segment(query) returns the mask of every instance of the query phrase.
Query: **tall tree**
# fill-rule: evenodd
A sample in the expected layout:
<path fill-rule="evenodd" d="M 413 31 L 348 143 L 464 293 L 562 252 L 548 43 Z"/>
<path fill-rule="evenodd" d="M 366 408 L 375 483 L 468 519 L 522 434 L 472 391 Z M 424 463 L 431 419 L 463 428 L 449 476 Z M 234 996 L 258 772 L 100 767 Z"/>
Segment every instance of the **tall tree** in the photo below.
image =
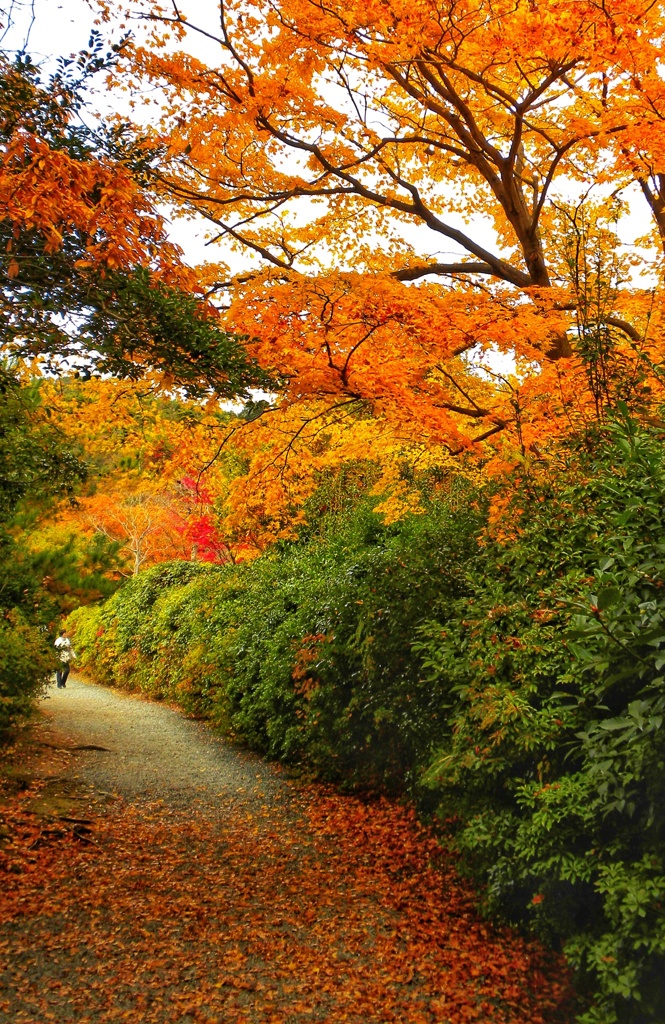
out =
<path fill-rule="evenodd" d="M 209 291 L 233 291 L 227 324 L 252 319 L 257 340 L 251 351 L 283 377 L 290 398 L 314 395 L 370 402 L 375 410 L 409 422 L 458 451 L 511 428 L 519 441 L 530 418 L 542 432 L 553 417 L 592 415 L 597 402 L 576 358 L 591 341 L 634 372 L 663 347 L 660 308 L 649 292 L 630 286 L 630 268 L 617 256 L 615 195 L 629 186 L 647 198 L 657 235 L 662 226 L 661 165 L 665 87 L 660 74 L 664 17 L 659 5 L 631 0 L 591 2 L 480 0 L 382 0 L 376 3 L 309 0 L 222 0 L 215 19 L 197 21 L 198 12 L 140 0 L 133 7 L 151 27 L 144 45 L 131 48 L 128 70 L 132 86 L 164 90 L 163 117 L 152 138 L 166 148 L 156 173 L 162 190 L 186 212 L 205 216 L 215 234 L 254 259 L 236 278 L 208 268 Z M 468 370 L 469 357 L 496 348 L 522 359 L 522 380 L 491 389 Z M 582 217 L 594 227 L 591 262 L 570 261 L 570 247 Z M 191 55 L 202 42 L 214 55 L 207 63 Z"/>

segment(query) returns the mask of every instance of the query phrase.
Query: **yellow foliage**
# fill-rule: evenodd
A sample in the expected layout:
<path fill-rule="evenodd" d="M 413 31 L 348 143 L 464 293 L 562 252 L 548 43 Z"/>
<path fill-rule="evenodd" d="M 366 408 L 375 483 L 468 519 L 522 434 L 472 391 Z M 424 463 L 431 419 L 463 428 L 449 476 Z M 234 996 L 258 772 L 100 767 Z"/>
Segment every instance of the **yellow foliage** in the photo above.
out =
<path fill-rule="evenodd" d="M 134 89 L 157 88 L 163 102 L 161 118 L 151 129 L 155 143 L 168 148 L 158 187 L 183 214 L 201 216 L 238 254 L 236 271 L 206 265 L 201 280 L 229 297 L 224 323 L 251 337 L 251 353 L 282 378 L 286 404 L 327 402 L 331 410 L 347 399 L 363 403 L 403 441 L 459 454 L 471 451 L 494 464 L 543 452 L 563 431 L 600 415 L 619 390 L 598 376 L 584 351 L 593 335 L 611 334 L 614 363 L 628 368 L 663 359 L 662 296 L 641 285 L 637 270 L 652 273 L 654 255 L 620 255 L 616 233 L 623 189 L 637 187 L 653 224 L 653 239 L 665 238 L 665 140 L 664 9 L 645 0 L 511 2 L 415 0 L 276 0 L 228 0 L 210 22 L 143 0 L 147 35 L 136 42 L 116 80 Z M 199 31 L 220 44 L 211 65 L 187 50 Z M 498 364 L 494 352 L 514 360 L 515 373 L 492 378 Z M 639 397 L 656 405 L 661 387 L 654 375 Z M 105 18 L 112 19 L 117 7 L 106 3 Z"/>

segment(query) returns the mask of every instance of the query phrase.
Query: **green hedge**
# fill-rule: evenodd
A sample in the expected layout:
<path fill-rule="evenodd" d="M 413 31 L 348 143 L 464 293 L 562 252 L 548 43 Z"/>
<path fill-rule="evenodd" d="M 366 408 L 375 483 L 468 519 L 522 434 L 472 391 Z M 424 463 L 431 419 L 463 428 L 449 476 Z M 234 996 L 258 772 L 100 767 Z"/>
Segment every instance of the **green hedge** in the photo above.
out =
<path fill-rule="evenodd" d="M 607 430 L 590 453 L 573 459 L 555 484 L 520 489 L 513 501 L 521 529 L 510 542 L 487 545 L 468 566 L 468 593 L 452 605 L 446 600 L 420 628 L 415 652 L 423 661 L 433 686 L 447 685 L 452 698 L 448 729 L 425 780 L 434 788 L 447 815 L 456 817 L 455 844 L 469 868 L 485 886 L 486 907 L 562 946 L 587 989 L 596 995 L 596 1007 L 581 1019 L 590 1024 L 655 1024 L 665 1019 L 665 731 L 662 727 L 665 708 L 665 534 L 663 528 L 665 461 L 661 438 L 625 419 Z"/>
<path fill-rule="evenodd" d="M 665 468 L 661 438 L 625 418 L 564 452 L 554 475 L 516 479 L 506 522 L 512 535 L 492 540 L 487 533 L 485 499 L 472 494 L 431 502 L 425 514 L 392 527 L 382 526 L 367 502 L 337 518 L 318 536 L 248 565 L 226 568 L 173 563 L 140 574 L 101 608 L 75 612 L 76 642 L 85 664 L 97 678 L 179 702 L 186 710 L 206 714 L 239 738 L 275 758 L 312 765 L 321 776 L 350 785 L 409 792 L 423 809 L 446 820 L 447 835 L 475 879 L 488 912 L 531 930 L 565 950 L 594 1006 L 581 1019 L 590 1024 L 661 1024 L 665 1020 L 664 783 L 665 545 L 662 526 Z"/>
<path fill-rule="evenodd" d="M 398 528 L 384 528 L 369 506 L 363 506 L 345 523 L 344 536 L 335 534 L 244 566 L 230 567 L 172 563 L 140 573 L 102 607 L 80 609 L 69 617 L 82 667 L 101 680 L 177 702 L 189 711 L 205 714 L 257 748 L 276 758 L 305 761 L 329 779 L 398 790 L 426 766 L 442 725 L 441 701 L 414 667 L 411 645 L 425 611 L 443 588 L 454 594 L 478 524 L 470 517 L 465 523 L 441 507 Z"/>

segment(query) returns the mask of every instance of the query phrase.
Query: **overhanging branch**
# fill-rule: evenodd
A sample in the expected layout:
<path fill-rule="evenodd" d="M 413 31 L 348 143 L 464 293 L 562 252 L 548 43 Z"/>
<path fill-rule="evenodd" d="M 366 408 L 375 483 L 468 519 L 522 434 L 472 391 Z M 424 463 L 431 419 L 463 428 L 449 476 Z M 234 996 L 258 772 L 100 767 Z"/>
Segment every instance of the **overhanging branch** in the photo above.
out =
<path fill-rule="evenodd" d="M 495 269 L 485 262 L 470 262 L 440 263 L 433 263 L 407 268 L 393 272 L 391 276 L 400 281 L 413 281 L 429 275 L 437 275 L 480 274 L 498 277 L 500 276 Z"/>

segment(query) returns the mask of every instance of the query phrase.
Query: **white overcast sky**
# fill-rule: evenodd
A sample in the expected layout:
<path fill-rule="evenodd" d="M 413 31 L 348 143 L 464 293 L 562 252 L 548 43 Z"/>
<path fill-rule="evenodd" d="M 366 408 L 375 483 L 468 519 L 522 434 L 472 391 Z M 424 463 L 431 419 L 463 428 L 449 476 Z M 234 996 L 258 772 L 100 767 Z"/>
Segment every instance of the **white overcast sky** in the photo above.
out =
<path fill-rule="evenodd" d="M 13 25 L 9 29 L 3 44 L 8 50 L 25 48 L 38 60 L 77 52 L 85 47 L 94 19 L 94 15 L 89 5 L 83 0 L 37 0 L 32 4 L 27 0 L 2 0 L 2 9 L 11 8 Z M 34 9 L 34 21 L 31 15 Z"/>

